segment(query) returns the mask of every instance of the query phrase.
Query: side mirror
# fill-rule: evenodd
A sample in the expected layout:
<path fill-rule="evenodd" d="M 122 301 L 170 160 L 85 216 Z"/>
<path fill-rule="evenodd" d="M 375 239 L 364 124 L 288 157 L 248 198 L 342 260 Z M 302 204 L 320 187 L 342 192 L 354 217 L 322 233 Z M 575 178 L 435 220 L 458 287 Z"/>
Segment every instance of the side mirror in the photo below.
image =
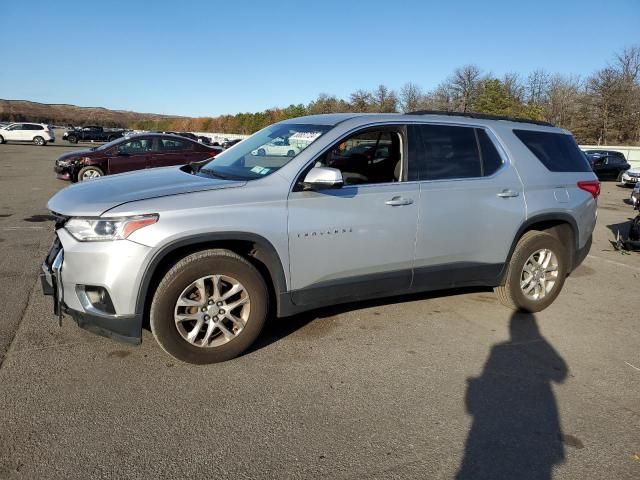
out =
<path fill-rule="evenodd" d="M 341 171 L 337 169 L 328 167 L 313 167 L 308 173 L 303 181 L 304 186 L 310 189 L 317 190 L 326 189 L 341 188 L 344 184 L 344 182 Z"/>

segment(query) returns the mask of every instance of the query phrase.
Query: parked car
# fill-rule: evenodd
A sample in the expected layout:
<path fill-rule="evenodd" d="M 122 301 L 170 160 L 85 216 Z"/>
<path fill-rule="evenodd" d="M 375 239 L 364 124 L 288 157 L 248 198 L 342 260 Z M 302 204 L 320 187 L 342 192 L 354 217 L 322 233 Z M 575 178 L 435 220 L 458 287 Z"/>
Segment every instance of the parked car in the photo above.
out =
<path fill-rule="evenodd" d="M 223 149 L 210 147 L 179 136 L 158 134 L 144 134 L 126 138 L 122 138 L 88 150 L 75 151 L 62 155 L 56 160 L 54 169 L 58 178 L 74 182 L 87 180 L 108 175 L 142 169 L 195 163 L 215 157 Z"/>
<path fill-rule="evenodd" d="M 630 196 L 631 203 L 636 207 L 640 204 L 640 182 L 637 182 Z"/>
<path fill-rule="evenodd" d="M 270 142 L 259 147 L 251 152 L 253 156 L 284 156 L 293 157 L 298 154 L 301 150 L 297 145 L 292 145 L 287 138 L 276 138 Z"/>
<path fill-rule="evenodd" d="M 621 177 L 621 183 L 628 186 L 633 186 L 637 185 L 640 180 L 640 168 L 636 168 L 634 169 L 630 169 L 624 172 Z"/>
<path fill-rule="evenodd" d="M 609 150 L 586 150 L 585 152 L 589 157 L 591 161 L 591 165 L 594 172 L 600 180 L 611 180 L 622 181 L 623 173 L 630 168 L 630 164 L 628 164 L 624 155 L 620 152 Z"/>
<path fill-rule="evenodd" d="M 242 141 L 242 139 L 234 139 L 232 140 L 225 140 L 221 145 L 225 150 L 233 146 Z"/>
<path fill-rule="evenodd" d="M 198 141 L 198 136 L 192 133 L 188 132 L 178 132 L 177 135 L 185 137 L 195 141 Z"/>
<path fill-rule="evenodd" d="M 71 143 L 86 142 L 109 142 L 122 137 L 126 130 L 104 130 L 104 128 L 99 126 L 86 126 L 84 127 L 67 132 L 66 140 Z"/>
<path fill-rule="evenodd" d="M 139 344 L 147 313 L 153 336 L 168 354 L 192 364 L 225 361 L 245 351 L 259 335 L 270 310 L 281 317 L 327 305 L 412 292 L 467 286 L 494 287 L 500 302 L 512 309 L 536 312 L 548 307 L 560 293 L 566 277 L 588 254 L 595 223 L 600 185 L 569 132 L 551 125 L 476 115 L 333 114 L 294 118 L 265 128 L 196 170 L 186 166 L 115 176 L 72 186 L 57 193 L 47 204 L 57 219 L 55 242 L 42 267 L 43 292 L 54 296 L 54 312 L 69 314 L 81 326 Z M 334 165 L 342 145 L 356 145 L 367 141 L 388 145 L 376 162 Z M 303 132 L 310 140 L 293 156 L 255 156 L 254 151 Z"/>
<path fill-rule="evenodd" d="M 0 144 L 7 142 L 28 142 L 40 146 L 44 146 L 48 143 L 55 143 L 55 133 L 47 124 L 18 122 L 19 123 L 12 123 L 0 128 Z"/>

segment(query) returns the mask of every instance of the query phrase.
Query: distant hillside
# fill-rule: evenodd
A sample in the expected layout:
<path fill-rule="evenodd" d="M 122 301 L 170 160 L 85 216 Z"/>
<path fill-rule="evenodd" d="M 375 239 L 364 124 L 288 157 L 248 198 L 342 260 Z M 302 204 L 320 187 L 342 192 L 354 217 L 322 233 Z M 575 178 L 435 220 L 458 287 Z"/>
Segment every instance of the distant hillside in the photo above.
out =
<path fill-rule="evenodd" d="M 185 118 L 177 116 L 114 110 L 98 107 L 82 107 L 64 104 L 47 104 L 23 100 L 8 100 L 0 99 L 0 121 L 29 121 L 63 125 L 70 124 L 74 125 L 93 124 L 110 127 L 128 127 L 142 122 L 152 124 L 163 124 Z"/>

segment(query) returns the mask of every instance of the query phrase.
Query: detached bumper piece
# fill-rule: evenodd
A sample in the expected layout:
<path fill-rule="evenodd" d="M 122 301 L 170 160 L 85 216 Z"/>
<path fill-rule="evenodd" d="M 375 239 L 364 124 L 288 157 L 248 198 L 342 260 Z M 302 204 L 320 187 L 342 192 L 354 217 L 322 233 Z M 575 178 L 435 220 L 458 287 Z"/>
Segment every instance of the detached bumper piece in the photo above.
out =
<path fill-rule="evenodd" d="M 50 249 L 45 260 L 42 265 L 40 276 L 43 294 L 52 296 L 54 300 L 53 310 L 58 319 L 59 326 L 61 324 L 64 307 L 64 302 L 62 285 L 61 280 L 61 270 L 64 257 L 62 246 L 58 238 L 57 238 Z"/>
<path fill-rule="evenodd" d="M 78 326 L 99 335 L 134 344 L 141 344 L 142 315 L 125 316 L 116 315 L 107 293 L 105 289 L 106 298 L 94 287 L 80 286 L 75 287 L 83 307 L 86 311 L 79 311 L 68 308 L 64 301 L 64 291 L 62 281 L 62 269 L 64 258 L 64 251 L 57 237 L 41 267 L 40 277 L 43 294 L 54 298 L 53 310 L 60 326 L 65 313 L 71 316 Z M 107 311 L 100 311 L 102 307 Z"/>
<path fill-rule="evenodd" d="M 620 232 L 617 233 L 616 240 L 611 242 L 616 250 L 626 253 L 630 251 L 640 251 L 640 214 L 638 214 L 631 222 L 627 239 L 623 239 L 620 234 Z"/>

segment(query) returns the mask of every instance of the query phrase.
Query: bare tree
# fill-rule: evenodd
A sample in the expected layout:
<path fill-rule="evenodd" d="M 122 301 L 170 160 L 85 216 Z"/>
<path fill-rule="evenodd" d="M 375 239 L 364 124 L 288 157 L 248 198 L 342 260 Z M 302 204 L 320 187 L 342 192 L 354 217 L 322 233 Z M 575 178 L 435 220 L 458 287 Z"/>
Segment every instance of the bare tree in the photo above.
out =
<path fill-rule="evenodd" d="M 542 104 L 546 101 L 547 91 L 549 83 L 549 74 L 541 69 L 537 69 L 529 74 L 527 80 L 526 93 L 527 97 L 526 99 L 528 103 Z"/>
<path fill-rule="evenodd" d="M 443 82 L 433 90 L 424 95 L 419 108 L 426 110 L 447 111 L 453 111 L 455 107 L 453 103 L 453 95 L 448 82 Z"/>
<path fill-rule="evenodd" d="M 618 71 L 620 76 L 619 107 L 619 119 L 618 119 L 621 141 L 640 141 L 640 46 L 632 46 L 624 49 L 621 53 L 616 56 L 616 61 L 613 67 Z"/>
<path fill-rule="evenodd" d="M 411 82 L 407 82 L 402 88 L 400 92 L 400 102 L 403 112 L 410 112 L 418 110 L 423 99 L 423 94 L 422 90 L 419 86 Z"/>
<path fill-rule="evenodd" d="M 597 116 L 593 119 L 598 128 L 598 142 L 606 145 L 617 137 L 617 133 L 615 130 L 615 121 L 618 111 L 621 87 L 621 79 L 618 71 L 611 67 L 607 67 L 596 72 L 588 81 L 588 90 Z"/>
<path fill-rule="evenodd" d="M 374 102 L 373 97 L 371 93 L 365 90 L 360 89 L 350 94 L 350 99 L 351 109 L 355 112 L 368 112 L 372 111 Z"/>
<path fill-rule="evenodd" d="M 624 48 L 621 53 L 616 55 L 616 64 L 614 68 L 617 68 L 620 72 L 624 80 L 635 83 L 640 81 L 640 45 L 633 46 Z"/>
<path fill-rule="evenodd" d="M 474 65 L 466 65 L 455 70 L 453 76 L 449 79 L 448 84 L 449 89 L 453 94 L 454 108 L 463 112 L 467 112 L 471 106 L 481 78 L 481 72 L 480 68 Z"/>
<path fill-rule="evenodd" d="M 515 72 L 507 72 L 503 77 L 502 81 L 509 96 L 519 102 L 523 102 L 525 99 L 525 87 L 522 82 L 519 74 Z"/>
<path fill-rule="evenodd" d="M 582 83 L 578 76 L 565 76 L 557 74 L 550 77 L 547 90 L 545 112 L 547 120 L 559 126 L 571 129 L 574 127 L 579 107 Z"/>
<path fill-rule="evenodd" d="M 381 84 L 377 88 L 373 93 L 373 100 L 375 107 L 378 112 L 397 112 L 398 99 L 396 93 L 392 90 L 385 86 Z"/>
<path fill-rule="evenodd" d="M 310 103 L 307 108 L 309 114 L 313 114 L 336 113 L 349 111 L 350 107 L 348 103 L 332 95 L 329 95 L 325 93 L 321 93 L 318 98 Z"/>

